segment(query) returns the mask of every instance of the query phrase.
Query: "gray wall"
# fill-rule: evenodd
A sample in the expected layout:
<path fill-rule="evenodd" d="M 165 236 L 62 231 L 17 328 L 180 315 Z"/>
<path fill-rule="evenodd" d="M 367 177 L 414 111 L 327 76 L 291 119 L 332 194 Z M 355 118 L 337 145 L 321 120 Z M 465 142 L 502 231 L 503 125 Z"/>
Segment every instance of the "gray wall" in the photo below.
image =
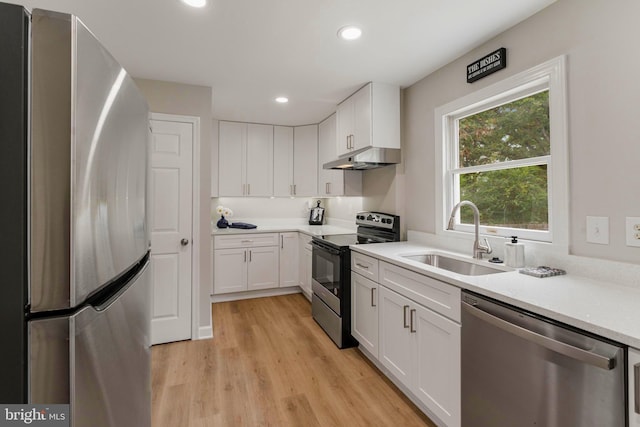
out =
<path fill-rule="evenodd" d="M 135 79 L 137 84 L 147 99 L 151 112 L 200 117 L 200 157 L 199 161 L 200 175 L 200 213 L 199 259 L 200 271 L 200 290 L 199 325 L 204 328 L 211 326 L 210 298 L 209 293 L 211 280 L 211 248 L 210 225 L 211 170 L 212 112 L 212 89 L 207 87 L 143 79 Z"/>
<path fill-rule="evenodd" d="M 404 164 L 392 175 L 389 170 L 364 172 L 365 209 L 381 209 L 405 205 L 403 220 L 409 230 L 435 233 L 434 109 L 444 104 L 557 56 L 567 54 L 568 74 L 569 159 L 570 195 L 570 252 L 576 255 L 636 263 L 640 261 L 640 248 L 626 247 L 624 224 L 626 216 L 640 216 L 640 113 L 640 56 L 637 45 L 640 35 L 637 19 L 640 14 L 640 3 L 636 0 L 558 0 L 555 4 L 513 27 L 482 46 L 437 71 L 403 91 L 403 150 Z M 473 84 L 467 84 L 465 78 L 466 64 L 500 47 L 507 47 L 508 67 Z M 608 216 L 610 223 L 610 245 L 597 245 L 586 242 L 586 216 Z"/>

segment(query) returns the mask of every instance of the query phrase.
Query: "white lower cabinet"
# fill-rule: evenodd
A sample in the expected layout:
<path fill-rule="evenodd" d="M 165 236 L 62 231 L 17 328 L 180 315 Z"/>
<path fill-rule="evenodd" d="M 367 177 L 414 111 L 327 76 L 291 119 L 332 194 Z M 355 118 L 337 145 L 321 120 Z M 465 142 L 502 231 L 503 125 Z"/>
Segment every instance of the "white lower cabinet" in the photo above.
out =
<path fill-rule="evenodd" d="M 247 290 L 255 290 L 268 289 L 278 287 L 279 283 L 279 252 L 278 247 L 258 247 L 256 248 L 247 249 L 248 254 L 247 271 Z"/>
<path fill-rule="evenodd" d="M 414 304 L 414 336 L 416 351 L 416 362 L 415 366 L 413 392 L 429 409 L 450 427 L 461 426 L 461 325 L 454 322 L 424 307 Z"/>
<path fill-rule="evenodd" d="M 298 232 L 289 232 L 285 233 L 280 233 L 280 245 L 279 268 L 279 286 L 282 287 L 298 286 L 299 267 L 298 260 L 300 252 L 298 238 Z"/>
<path fill-rule="evenodd" d="M 379 296 L 378 284 L 358 274 L 353 272 L 351 276 L 352 307 L 351 320 L 351 330 L 352 336 L 357 339 L 360 345 L 372 355 L 377 358 L 378 356 L 378 306 Z"/>
<path fill-rule="evenodd" d="M 254 234 L 245 234 L 214 236 L 213 241 L 213 294 L 221 294 L 275 288 L 279 286 L 279 242 L 277 233 L 258 233 Z"/>
<path fill-rule="evenodd" d="M 461 421 L 461 327 L 456 313 L 448 308 L 450 294 L 459 292 L 459 288 L 422 276 L 428 282 L 417 287 L 416 283 L 425 281 L 409 270 L 381 262 L 380 284 L 368 279 L 352 270 L 352 333 L 362 348 L 372 355 L 383 368 L 406 388 L 419 402 L 448 427 L 460 427 Z M 425 301 L 442 306 L 442 314 L 415 301 Z M 388 289 L 383 281 L 388 281 L 396 290 Z M 442 291 L 440 296 L 433 292 L 434 286 Z M 396 291 L 406 290 L 407 296 Z M 395 272 L 391 283 L 391 271 Z M 447 287 L 452 288 L 450 293 Z"/>
<path fill-rule="evenodd" d="M 412 389 L 416 355 L 414 339 L 410 331 L 411 304 L 410 300 L 384 287 L 380 287 L 379 336 L 380 341 L 379 360 L 394 376 L 410 389 Z"/>
<path fill-rule="evenodd" d="M 640 370 L 640 350 L 629 347 L 628 350 L 628 371 L 629 415 L 629 427 L 636 427 L 640 426 L 640 378 L 635 378 L 635 366 L 637 365 Z M 638 400 L 638 407 L 636 413 L 636 400 Z"/>
<path fill-rule="evenodd" d="M 312 260 L 311 237 L 305 234 L 301 233 L 299 235 L 299 248 L 298 271 L 298 283 L 307 299 L 311 300 L 312 288 L 311 282 L 312 278 Z"/>
<path fill-rule="evenodd" d="M 257 247 L 248 249 L 220 249 L 214 251 L 214 294 L 218 294 L 266 289 L 278 287 L 279 281 L 278 261 L 279 257 L 278 247 Z"/>
<path fill-rule="evenodd" d="M 214 285 L 213 294 L 219 294 L 243 291 L 247 290 L 247 278 L 246 255 L 246 249 L 241 248 L 239 249 L 224 249 L 214 250 Z"/>

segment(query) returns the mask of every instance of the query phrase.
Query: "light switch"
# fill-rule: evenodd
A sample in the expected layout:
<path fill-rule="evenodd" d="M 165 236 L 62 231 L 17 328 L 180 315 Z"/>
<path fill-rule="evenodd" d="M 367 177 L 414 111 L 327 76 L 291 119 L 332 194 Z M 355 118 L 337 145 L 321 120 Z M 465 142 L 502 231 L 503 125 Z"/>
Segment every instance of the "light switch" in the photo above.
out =
<path fill-rule="evenodd" d="M 640 247 L 640 217 L 626 217 L 626 242 L 627 246 Z"/>
<path fill-rule="evenodd" d="M 608 245 L 609 243 L 609 217 L 597 217 L 587 216 L 587 226 L 586 228 L 587 234 L 586 238 L 587 242 L 592 243 Z"/>

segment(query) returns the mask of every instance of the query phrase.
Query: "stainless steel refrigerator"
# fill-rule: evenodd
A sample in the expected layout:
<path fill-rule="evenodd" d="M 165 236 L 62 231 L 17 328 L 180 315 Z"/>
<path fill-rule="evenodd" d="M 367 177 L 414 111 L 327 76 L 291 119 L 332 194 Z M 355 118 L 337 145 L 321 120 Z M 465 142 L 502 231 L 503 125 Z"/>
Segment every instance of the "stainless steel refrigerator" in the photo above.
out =
<path fill-rule="evenodd" d="M 130 76 L 75 16 L 40 10 L 27 11 L 21 6 L 0 3 L 0 192 L 1 196 L 0 243 L 0 325 L 2 348 L 0 352 L 0 403 L 70 403 L 71 426 L 111 427 L 150 426 L 150 306 L 149 237 L 146 200 L 147 186 L 148 106 Z"/>

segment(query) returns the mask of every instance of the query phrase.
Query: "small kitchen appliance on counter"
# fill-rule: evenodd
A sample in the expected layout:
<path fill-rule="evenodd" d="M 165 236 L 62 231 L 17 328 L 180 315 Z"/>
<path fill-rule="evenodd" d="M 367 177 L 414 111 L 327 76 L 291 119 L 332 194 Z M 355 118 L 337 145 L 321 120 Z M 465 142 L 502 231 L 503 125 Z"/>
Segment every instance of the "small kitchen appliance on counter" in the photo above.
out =
<path fill-rule="evenodd" d="M 361 212 L 356 215 L 357 234 L 313 236 L 311 244 L 312 248 L 312 313 L 313 317 L 340 349 L 357 345 L 357 341 L 351 336 L 351 258 L 349 246 L 356 244 L 364 244 L 400 241 L 400 216 L 375 212 Z"/>

